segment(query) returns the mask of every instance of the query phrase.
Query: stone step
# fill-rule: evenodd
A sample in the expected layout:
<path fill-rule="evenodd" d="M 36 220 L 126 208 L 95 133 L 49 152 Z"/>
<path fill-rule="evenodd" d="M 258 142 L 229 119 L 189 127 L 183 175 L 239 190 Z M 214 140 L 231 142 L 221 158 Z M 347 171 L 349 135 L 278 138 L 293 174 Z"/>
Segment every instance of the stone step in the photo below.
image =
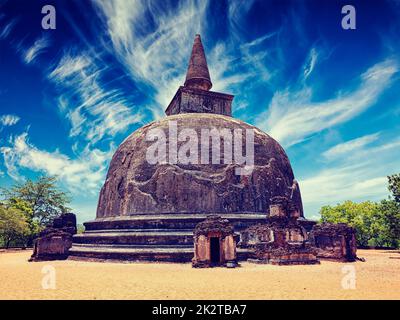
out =
<path fill-rule="evenodd" d="M 87 231 L 96 230 L 123 229 L 189 229 L 193 230 L 198 223 L 206 219 L 209 214 L 198 213 L 194 214 L 188 213 L 182 213 L 180 214 L 137 214 L 130 216 L 101 218 L 84 223 L 85 227 Z M 234 226 L 236 230 L 240 230 L 256 223 L 264 222 L 266 218 L 266 214 L 254 213 L 232 213 L 228 214 L 217 214 L 222 217 L 228 219 Z"/>
<path fill-rule="evenodd" d="M 84 234 L 105 233 L 117 233 L 115 232 L 122 233 L 159 233 L 166 232 L 171 233 L 169 232 L 187 233 L 191 233 L 193 236 L 193 229 L 171 229 L 161 228 L 163 229 L 157 228 L 159 229 L 113 229 L 93 230 L 88 230 L 84 232 Z"/>
<path fill-rule="evenodd" d="M 82 243 L 105 244 L 142 244 L 146 245 L 151 244 L 165 244 L 169 245 L 182 244 L 193 244 L 193 231 L 188 231 L 184 232 L 180 231 L 167 231 L 149 232 L 142 230 L 141 231 L 119 232 L 104 232 L 106 233 L 97 232 L 74 235 L 73 240 L 74 243 Z"/>
<path fill-rule="evenodd" d="M 73 245 L 69 252 L 70 254 L 69 259 L 110 260 L 133 261 L 154 261 L 177 262 L 190 262 L 193 257 L 193 248 L 182 248 L 178 247 L 172 248 L 162 248 L 158 247 L 154 248 L 134 248 L 128 247 L 122 248 L 93 246 L 87 247 L 77 246 Z"/>
<path fill-rule="evenodd" d="M 189 248 L 189 249 L 193 248 L 193 243 L 191 244 L 168 245 L 164 244 L 165 245 L 159 244 L 147 244 L 149 245 L 143 244 L 101 244 L 79 243 L 73 243 L 73 246 L 79 248 L 122 248 L 120 249 L 129 248 L 127 249 L 132 248 L 145 249 L 150 248 L 148 249 L 167 248 L 165 249 L 172 248 Z"/>
<path fill-rule="evenodd" d="M 141 246 L 140 248 L 128 245 L 124 247 L 118 247 L 111 245 L 100 246 L 96 245 L 76 245 L 75 243 L 69 251 L 70 254 L 69 259 L 78 260 L 107 260 L 130 261 L 149 261 L 172 262 L 190 262 L 194 254 L 193 247 L 189 248 L 180 246 L 158 247 L 149 248 Z M 244 249 L 238 248 L 237 251 L 238 260 L 242 261 L 247 259 L 250 253 L 249 249 Z"/>

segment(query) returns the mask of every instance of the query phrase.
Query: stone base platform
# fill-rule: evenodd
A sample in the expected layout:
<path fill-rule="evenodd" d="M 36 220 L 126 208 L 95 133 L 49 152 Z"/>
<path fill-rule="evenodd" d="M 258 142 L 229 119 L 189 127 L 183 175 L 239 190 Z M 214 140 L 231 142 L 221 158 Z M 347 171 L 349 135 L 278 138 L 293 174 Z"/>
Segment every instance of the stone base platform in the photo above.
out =
<path fill-rule="evenodd" d="M 303 259 L 305 258 L 299 259 L 284 260 L 282 259 L 259 259 L 249 258 L 247 261 L 251 263 L 260 264 L 283 265 L 281 266 L 288 265 L 309 265 L 320 264 L 320 261 L 314 258 L 310 259 Z"/>
<path fill-rule="evenodd" d="M 69 259 L 96 260 L 139 261 L 189 262 L 193 259 L 194 253 L 193 230 L 198 223 L 206 219 L 209 214 L 164 214 L 162 215 L 139 215 L 98 219 L 84 223 L 86 229 L 84 233 L 73 236 L 73 244 L 69 252 Z M 218 214 L 223 218 L 228 219 L 237 233 L 254 224 L 261 223 L 267 218 L 265 214 L 241 213 L 239 214 Z M 246 260 L 250 255 L 250 249 L 237 249 L 237 258 L 241 261 Z"/>

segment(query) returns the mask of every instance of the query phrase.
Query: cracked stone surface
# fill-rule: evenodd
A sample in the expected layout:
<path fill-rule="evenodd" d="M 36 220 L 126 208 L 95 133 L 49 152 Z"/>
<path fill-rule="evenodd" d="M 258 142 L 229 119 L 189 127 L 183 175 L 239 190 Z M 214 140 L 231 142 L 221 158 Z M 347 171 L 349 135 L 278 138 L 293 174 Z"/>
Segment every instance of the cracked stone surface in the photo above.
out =
<path fill-rule="evenodd" d="M 292 191 L 294 175 L 288 158 L 282 147 L 272 138 L 260 130 L 239 120 L 226 116 L 214 114 L 191 114 L 170 116 L 151 123 L 133 132 L 118 148 L 111 161 L 106 180 L 100 192 L 96 218 L 136 215 L 134 214 L 203 213 L 268 213 L 271 198 L 278 196 L 292 197 L 293 204 L 297 207 L 303 217 L 301 197 L 299 187 Z M 154 141 L 146 141 L 146 136 L 150 129 L 161 129 L 167 134 L 167 145 L 169 144 L 168 133 L 168 125 L 170 120 L 176 121 L 178 126 L 178 133 L 185 128 L 190 128 L 195 130 L 200 139 L 202 129 L 243 129 L 243 135 L 246 129 L 254 130 L 255 166 L 253 172 L 248 176 L 235 175 L 236 164 L 150 164 L 146 159 L 146 152 L 149 146 L 153 145 Z M 187 142 L 178 142 L 178 151 L 181 146 Z M 223 142 L 221 138 L 221 156 L 223 153 Z"/>

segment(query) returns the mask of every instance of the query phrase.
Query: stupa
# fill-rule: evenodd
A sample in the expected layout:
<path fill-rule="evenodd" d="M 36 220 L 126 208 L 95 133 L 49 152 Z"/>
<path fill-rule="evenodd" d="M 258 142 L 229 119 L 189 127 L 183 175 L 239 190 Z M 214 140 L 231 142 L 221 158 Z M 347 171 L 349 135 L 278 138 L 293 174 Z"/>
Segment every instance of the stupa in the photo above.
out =
<path fill-rule="evenodd" d="M 289 160 L 283 148 L 271 137 L 257 128 L 232 117 L 232 95 L 210 91 L 212 84 L 200 35 L 196 34 L 184 84 L 179 88 L 166 109 L 166 117 L 141 127 L 126 138 L 118 148 L 111 161 L 106 179 L 99 196 L 96 219 L 85 223 L 86 232 L 74 236 L 70 256 L 80 258 L 188 262 L 193 258 L 194 246 L 193 231 L 197 225 L 211 215 L 217 215 L 222 219 L 226 220 L 233 226 L 236 240 L 240 241 L 241 232 L 253 225 L 263 223 L 270 214 L 270 206 L 275 206 L 274 199 L 290 199 L 290 208 L 286 212 L 288 218 L 293 217 L 307 225 L 307 221 L 303 216 L 303 210 L 299 186 L 295 179 Z M 150 163 L 146 157 L 148 149 L 155 142 L 148 139 L 149 133 L 156 131 L 168 132 L 172 121 L 178 130 L 189 129 L 200 136 L 205 128 L 219 132 L 240 130 L 244 132 L 249 129 L 254 135 L 254 165 L 248 174 L 237 175 L 235 170 L 242 166 L 237 163 L 219 163 L 173 162 Z M 248 259 L 250 249 L 238 247 L 236 253 L 238 260 Z M 171 136 L 166 136 L 166 144 L 169 148 L 173 143 Z M 224 137 L 220 136 L 216 139 L 226 148 Z M 177 144 L 178 149 L 187 142 L 178 139 Z M 212 156 L 211 142 L 206 151 Z"/>

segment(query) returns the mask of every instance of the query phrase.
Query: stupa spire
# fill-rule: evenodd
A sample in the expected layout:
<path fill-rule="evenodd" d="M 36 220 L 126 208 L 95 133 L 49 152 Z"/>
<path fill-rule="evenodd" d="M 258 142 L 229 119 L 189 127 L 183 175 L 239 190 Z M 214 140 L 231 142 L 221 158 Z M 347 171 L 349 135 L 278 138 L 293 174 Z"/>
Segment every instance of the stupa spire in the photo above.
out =
<path fill-rule="evenodd" d="M 234 96 L 228 94 L 210 91 L 212 85 L 203 46 L 201 40 L 200 35 L 196 34 L 189 62 L 186 78 L 184 85 L 179 87 L 172 100 L 165 111 L 168 116 L 173 115 L 187 113 L 208 113 L 219 114 L 228 116 L 232 116 L 231 106 Z"/>
<path fill-rule="evenodd" d="M 193 46 L 190 58 L 184 86 L 186 87 L 207 90 L 207 91 L 211 89 L 212 85 L 208 68 L 205 54 L 200 35 L 198 33 L 195 37 Z"/>

